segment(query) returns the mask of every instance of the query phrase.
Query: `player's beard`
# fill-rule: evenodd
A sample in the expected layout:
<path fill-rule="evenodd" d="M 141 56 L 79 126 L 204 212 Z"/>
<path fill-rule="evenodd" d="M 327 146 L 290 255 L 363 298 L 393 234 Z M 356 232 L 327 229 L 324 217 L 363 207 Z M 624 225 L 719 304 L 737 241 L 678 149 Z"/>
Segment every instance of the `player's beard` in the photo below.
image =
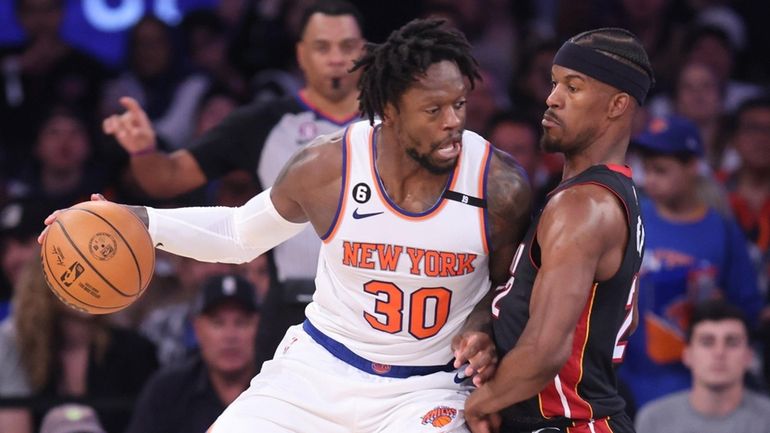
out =
<path fill-rule="evenodd" d="M 440 175 L 448 173 L 452 171 L 455 167 L 457 161 L 456 160 L 449 164 L 445 166 L 440 166 L 434 163 L 429 156 L 431 154 L 419 154 L 414 148 L 410 148 L 406 150 L 407 155 L 416 161 L 419 165 L 427 170 L 431 173 L 436 175 Z"/>
<path fill-rule="evenodd" d="M 541 149 L 547 153 L 563 153 L 567 155 L 571 154 L 590 145 L 597 133 L 597 127 L 591 127 L 582 131 L 570 142 L 565 142 L 563 133 L 561 137 L 555 138 L 549 135 L 548 131 L 545 131 L 540 140 Z M 562 128 L 562 132 L 564 131 L 563 126 L 559 126 Z"/>

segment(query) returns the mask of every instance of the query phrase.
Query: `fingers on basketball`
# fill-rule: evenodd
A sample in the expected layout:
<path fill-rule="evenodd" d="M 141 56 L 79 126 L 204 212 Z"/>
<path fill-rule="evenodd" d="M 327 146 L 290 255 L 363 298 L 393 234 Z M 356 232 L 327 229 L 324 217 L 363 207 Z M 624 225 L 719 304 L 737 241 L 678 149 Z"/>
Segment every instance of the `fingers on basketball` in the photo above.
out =
<path fill-rule="evenodd" d="M 58 213 L 55 219 L 48 227 L 42 240 L 41 259 L 46 281 L 57 297 L 72 308 L 92 314 L 106 314 L 124 309 L 138 299 L 147 287 L 152 276 L 155 260 L 155 252 L 148 232 L 141 220 L 129 210 L 118 204 L 101 200 L 81 203 Z"/>

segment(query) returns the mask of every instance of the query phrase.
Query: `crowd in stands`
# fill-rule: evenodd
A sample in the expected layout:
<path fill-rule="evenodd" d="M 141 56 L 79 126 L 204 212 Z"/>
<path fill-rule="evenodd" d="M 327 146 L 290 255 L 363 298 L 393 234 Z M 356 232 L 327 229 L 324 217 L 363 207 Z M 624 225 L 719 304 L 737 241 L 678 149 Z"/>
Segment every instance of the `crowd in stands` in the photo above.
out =
<path fill-rule="evenodd" d="M 148 14 L 129 30 L 124 63 L 116 68 L 69 44 L 60 34 L 66 0 L 14 0 L 14 10 L 25 37 L 21 43 L 0 47 L 0 432 L 38 432 L 48 411 L 50 426 L 67 410 L 83 414 L 95 431 L 113 433 L 148 431 L 204 431 L 214 416 L 231 401 L 271 354 L 288 324 L 299 323 L 309 293 L 291 279 L 270 252 L 246 265 L 202 263 L 158 252 L 155 274 L 148 292 L 129 309 L 105 317 L 85 316 L 62 305 L 46 287 L 40 267 L 37 238 L 47 214 L 85 200 L 95 191 L 121 203 L 157 206 L 238 206 L 271 184 L 263 175 L 285 163 L 262 154 L 257 167 L 211 176 L 215 162 L 198 160 L 202 181 L 183 193 L 154 194 L 141 179 L 158 175 L 139 171 L 134 161 L 143 151 L 128 153 L 115 137 L 102 132 L 102 119 L 125 110 L 120 98 L 130 96 L 142 106 L 156 133 L 152 152 L 186 151 L 240 107 L 267 108 L 288 97 L 311 111 L 325 111 L 306 99 L 315 72 L 294 45 L 308 31 L 301 17 L 308 0 L 221 0 L 216 7 L 190 12 L 176 27 Z M 662 431 L 654 423 L 684 417 L 675 424 L 702 422 L 702 417 L 730 418 L 726 432 L 759 431 L 742 420 L 767 415 L 770 384 L 770 90 L 770 32 L 766 27 L 770 3 L 734 0 L 420 0 L 400 9 L 362 0 L 352 2 L 362 10 L 363 38 L 380 43 L 390 31 L 415 17 L 442 16 L 466 34 L 483 71 L 482 80 L 468 97 L 468 127 L 517 159 L 532 182 L 536 209 L 560 180 L 561 158 L 539 150 L 540 122 L 551 87 L 550 69 L 554 54 L 565 38 L 592 27 L 619 26 L 633 31 L 643 42 L 655 69 L 656 83 L 636 123 L 629 162 L 641 193 L 646 253 L 639 279 L 639 328 L 631 339 L 619 375 L 631 416 L 638 412 L 639 433 Z M 717 386 L 707 376 L 716 368 L 699 364 L 707 356 L 738 368 L 740 390 L 726 406 L 704 404 Z M 324 112 L 337 129 L 352 120 L 339 115 Z M 151 422 L 160 402 L 166 406 L 166 419 Z M 732 326 L 728 337 L 702 324 Z M 709 331 L 712 344 L 723 344 L 724 352 L 704 347 Z M 301 134 L 320 134 L 312 125 L 299 124 Z M 168 388 L 183 383 L 183 399 Z M 255 148 L 269 137 L 253 138 Z M 211 154 L 191 151 L 197 159 Z"/>

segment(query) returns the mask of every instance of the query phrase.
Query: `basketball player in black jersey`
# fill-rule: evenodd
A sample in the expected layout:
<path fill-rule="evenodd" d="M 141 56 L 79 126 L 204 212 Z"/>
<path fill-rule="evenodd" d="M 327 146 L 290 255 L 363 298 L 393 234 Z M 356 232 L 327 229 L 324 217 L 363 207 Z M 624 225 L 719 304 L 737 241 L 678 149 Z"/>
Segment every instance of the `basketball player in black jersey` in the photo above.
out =
<path fill-rule="evenodd" d="M 544 135 L 541 143 L 546 151 L 564 153 L 563 181 L 548 197 L 543 209 L 531 226 L 510 267 L 511 277 L 505 286 L 499 288 L 493 304 L 494 334 L 501 361 L 493 378 L 473 392 L 465 406 L 465 418 L 474 433 L 497 431 L 522 432 L 631 433 L 634 427 L 624 411 L 625 401 L 617 394 L 614 364 L 622 359 L 626 338 L 636 325 L 636 278 L 643 255 L 644 232 L 630 169 L 624 165 L 633 119 L 654 80 L 649 60 L 637 37 L 622 29 L 608 28 L 585 32 L 567 41 L 556 54 L 552 70 L 552 89 L 542 121 Z"/>

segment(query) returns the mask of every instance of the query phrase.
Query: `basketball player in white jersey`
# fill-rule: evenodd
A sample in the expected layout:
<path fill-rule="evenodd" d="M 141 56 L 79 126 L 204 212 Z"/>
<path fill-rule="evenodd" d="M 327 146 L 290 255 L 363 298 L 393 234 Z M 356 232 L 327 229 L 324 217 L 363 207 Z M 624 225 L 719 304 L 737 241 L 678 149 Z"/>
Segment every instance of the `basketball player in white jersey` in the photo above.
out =
<path fill-rule="evenodd" d="M 466 97 L 479 73 L 465 37 L 436 20 L 416 20 L 395 31 L 383 45 L 371 45 L 355 67 L 362 70 L 360 105 L 369 122 L 357 122 L 338 134 L 320 137 L 292 157 L 272 187 L 238 208 L 133 209 L 145 219 L 157 248 L 205 261 L 243 262 L 251 260 L 311 224 L 322 241 L 313 302 L 308 306 L 306 323 L 290 328 L 271 361 L 267 361 L 246 391 L 228 407 L 210 429 L 214 432 L 328 432 L 467 432 L 462 409 L 473 382 L 478 385 L 492 375 L 497 358 L 489 332 L 490 284 L 505 280 L 513 253 L 530 222 L 530 188 L 520 167 L 475 133 L 464 131 Z M 473 376 L 472 380 L 460 380 L 463 374 Z"/>

